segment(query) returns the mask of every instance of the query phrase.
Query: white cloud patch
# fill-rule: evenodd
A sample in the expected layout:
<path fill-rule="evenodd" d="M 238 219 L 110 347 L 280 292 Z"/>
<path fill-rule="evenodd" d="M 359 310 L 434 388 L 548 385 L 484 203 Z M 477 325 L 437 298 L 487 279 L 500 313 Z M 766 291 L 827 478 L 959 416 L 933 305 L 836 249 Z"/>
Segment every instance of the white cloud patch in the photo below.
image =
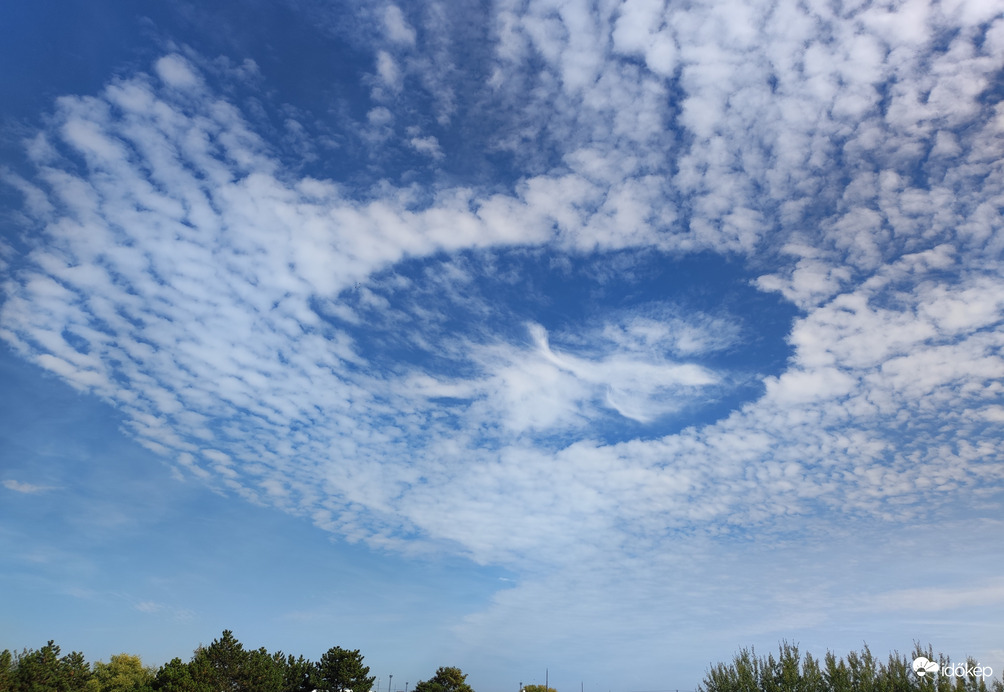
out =
<path fill-rule="evenodd" d="M 201 80 L 190 63 L 184 58 L 176 54 L 172 54 L 163 57 L 156 62 L 155 69 L 157 74 L 164 83 L 171 87 L 182 89 L 198 88 L 201 84 Z"/>
<path fill-rule="evenodd" d="M 551 349 L 546 331 L 539 325 L 528 325 L 534 348 L 530 353 L 520 356 L 517 362 L 506 364 L 495 377 L 493 386 L 501 400 L 496 403 L 500 415 L 506 416 L 514 430 L 541 429 L 574 423 L 587 424 L 592 417 L 589 411 L 591 405 L 607 406 L 626 418 L 644 423 L 686 405 L 689 399 L 698 396 L 703 388 L 717 383 L 719 379 L 714 373 L 698 365 L 645 358 L 634 355 L 614 353 L 602 358 L 580 357 Z"/>
<path fill-rule="evenodd" d="M 626 0 L 619 9 L 611 35 L 615 51 L 625 55 L 637 55 L 643 57 L 648 68 L 663 77 L 672 76 L 678 64 L 677 55 L 678 49 L 670 27 L 666 20 L 666 3 L 662 0 Z"/>
<path fill-rule="evenodd" d="M 393 92 L 401 91 L 403 82 L 403 76 L 396 60 L 391 54 L 385 51 L 382 51 L 377 54 L 376 63 L 377 74 L 381 83 Z"/>
<path fill-rule="evenodd" d="M 394 42 L 411 46 L 415 44 L 416 38 L 416 33 L 406 19 L 403 13 L 399 7 L 395 5 L 388 5 L 385 10 L 383 15 L 384 23 L 388 38 Z"/>
<path fill-rule="evenodd" d="M 3 486 L 9 490 L 19 493 L 28 495 L 42 493 L 53 489 L 52 487 L 33 484 L 12 479 L 7 479 L 3 481 Z"/>
<path fill-rule="evenodd" d="M 421 154 L 429 157 L 433 159 L 442 159 L 444 155 L 436 137 L 430 135 L 428 136 L 414 136 L 407 142 L 414 150 Z"/>

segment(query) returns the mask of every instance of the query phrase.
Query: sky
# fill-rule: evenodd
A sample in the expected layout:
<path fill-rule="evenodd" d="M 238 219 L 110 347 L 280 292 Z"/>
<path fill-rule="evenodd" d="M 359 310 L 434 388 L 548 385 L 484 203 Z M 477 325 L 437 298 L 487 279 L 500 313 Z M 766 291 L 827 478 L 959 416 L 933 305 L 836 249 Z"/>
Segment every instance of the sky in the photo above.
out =
<path fill-rule="evenodd" d="M 1004 658 L 1004 12 L 987 0 L 429 0 L 425 2 L 250 0 L 222 3 L 69 0 L 61 4 L 4 2 L 0 20 L 0 648 L 38 648 L 50 639 L 95 661 L 128 651 L 155 667 L 231 630 L 243 644 L 317 658 L 332 645 L 360 650 L 382 690 L 405 690 L 443 666 L 460 666 L 477 692 L 510 692 L 545 679 L 560 692 L 695 690 L 710 667 L 747 647 L 769 653 L 785 640 L 818 657 L 870 648 L 880 658 L 924 644 L 957 660 L 970 655 L 999 674 Z"/>

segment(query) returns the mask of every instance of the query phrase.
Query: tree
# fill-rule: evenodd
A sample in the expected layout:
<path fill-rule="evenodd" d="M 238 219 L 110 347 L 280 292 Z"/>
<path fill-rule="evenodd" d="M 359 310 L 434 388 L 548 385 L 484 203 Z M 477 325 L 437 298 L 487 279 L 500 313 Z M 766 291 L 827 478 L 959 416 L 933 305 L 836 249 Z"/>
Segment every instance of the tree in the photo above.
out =
<path fill-rule="evenodd" d="M 323 654 L 317 666 L 319 685 L 318 690 L 325 692 L 369 692 L 372 688 L 376 676 L 368 678 L 369 668 L 363 664 L 363 657 L 358 650 L 348 650 L 335 646 Z"/>
<path fill-rule="evenodd" d="M 462 673 L 461 668 L 453 667 L 440 667 L 432 678 L 428 681 L 421 681 L 414 687 L 414 692 L 474 692 L 470 685 L 466 683 L 467 674 Z"/>
<path fill-rule="evenodd" d="M 197 682 L 192 673 L 191 665 L 176 657 L 159 669 L 153 684 L 153 689 L 168 692 L 213 692 L 206 682 Z"/>
<path fill-rule="evenodd" d="M 303 657 L 285 656 L 282 652 L 270 653 L 263 647 L 247 651 L 230 630 L 224 630 L 221 637 L 208 646 L 196 648 L 190 663 L 184 663 L 178 657 L 160 668 L 152 685 L 152 690 L 168 692 L 311 692 L 319 687 L 318 666 Z"/>
<path fill-rule="evenodd" d="M 5 649 L 0 654 L 0 691 L 5 691 L 13 689 L 14 679 L 14 660 L 13 655 L 10 650 Z"/>
<path fill-rule="evenodd" d="M 207 647 L 198 647 L 188 667 L 195 685 L 204 685 L 214 692 L 283 692 L 285 683 L 285 669 L 278 659 L 280 655 L 269 654 L 264 647 L 254 650 L 245 650 L 230 630 L 224 630 L 220 638 Z"/>
<path fill-rule="evenodd" d="M 93 664 L 93 671 L 87 685 L 88 692 L 145 692 L 152 691 L 152 684 L 156 676 L 153 670 L 143 666 L 139 656 L 123 653 L 117 655 L 113 655 L 107 664 L 100 661 Z"/>
<path fill-rule="evenodd" d="M 241 689 L 240 678 L 247 655 L 242 646 L 230 630 L 224 630 L 220 638 L 215 640 L 207 647 L 197 648 L 190 663 L 190 669 L 196 682 L 203 682 L 215 691 L 237 690 Z"/>
<path fill-rule="evenodd" d="M 313 692 L 320 684 L 319 673 L 316 664 L 300 655 L 297 659 L 291 654 L 283 659 L 281 652 L 273 655 L 282 667 L 283 673 L 283 692 Z"/>
<path fill-rule="evenodd" d="M 557 692 L 556 688 L 546 687 L 544 685 L 534 684 L 524 685 L 521 692 Z"/>
<path fill-rule="evenodd" d="M 74 652 L 60 657 L 60 648 L 51 639 L 47 645 L 36 651 L 29 649 L 23 650 L 21 654 L 15 654 L 11 656 L 8 670 L 10 681 L 9 689 L 15 692 L 41 692 L 50 690 L 62 692 L 83 692 L 90 675 L 90 668 L 81 652 Z"/>
<path fill-rule="evenodd" d="M 861 653 L 851 651 L 845 660 L 827 652 L 823 667 L 811 656 L 801 657 L 797 646 L 782 643 L 776 659 L 773 654 L 760 658 L 751 650 L 743 650 L 735 656 L 731 664 L 720 663 L 710 669 L 698 692 L 989 692 L 985 680 L 980 675 L 958 676 L 943 675 L 921 676 L 914 671 L 913 662 L 920 656 L 937 664 L 933 667 L 943 671 L 950 662 L 942 656 L 935 657 L 929 646 L 926 652 L 917 645 L 912 656 L 905 657 L 897 653 L 891 654 L 887 663 L 878 662 L 866 645 Z M 990 687 L 991 692 L 1004 692 L 1004 684 L 995 680 Z M 979 668 L 979 663 L 968 658 L 965 667 L 971 670 Z"/>
<path fill-rule="evenodd" d="M 243 666 L 237 681 L 241 689 L 250 692 L 284 692 L 285 674 L 284 667 L 277 657 L 270 654 L 262 647 L 258 649 L 247 652 Z"/>

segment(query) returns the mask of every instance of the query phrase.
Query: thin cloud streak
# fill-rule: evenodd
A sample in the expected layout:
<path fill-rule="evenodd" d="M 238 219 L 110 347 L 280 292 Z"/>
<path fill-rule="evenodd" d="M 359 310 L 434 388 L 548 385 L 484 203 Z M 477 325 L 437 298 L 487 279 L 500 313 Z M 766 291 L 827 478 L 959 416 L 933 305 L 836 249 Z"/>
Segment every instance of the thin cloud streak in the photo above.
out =
<path fill-rule="evenodd" d="M 33 484 L 12 479 L 7 479 L 2 482 L 4 487 L 14 492 L 30 495 L 46 492 L 55 489 L 52 487 Z"/>

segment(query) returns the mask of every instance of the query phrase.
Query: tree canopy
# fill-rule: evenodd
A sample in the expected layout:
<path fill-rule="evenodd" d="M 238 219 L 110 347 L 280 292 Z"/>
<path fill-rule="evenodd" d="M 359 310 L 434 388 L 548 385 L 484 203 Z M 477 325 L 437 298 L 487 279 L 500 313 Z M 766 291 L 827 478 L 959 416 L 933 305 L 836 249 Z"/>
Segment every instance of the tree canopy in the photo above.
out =
<path fill-rule="evenodd" d="M 913 663 L 919 659 L 937 663 L 937 670 L 946 671 L 951 668 L 949 659 L 941 655 L 936 657 L 930 647 L 926 651 L 917 645 L 909 658 L 893 652 L 886 663 L 876 659 L 866 645 L 861 653 L 851 651 L 845 659 L 828 652 L 821 663 L 810 655 L 802 656 L 797 646 L 785 642 L 780 645 L 778 655 L 758 656 L 750 649 L 741 650 L 729 664 L 719 663 L 709 670 L 698 692 L 1004 692 L 1002 680 L 993 680 L 988 688 L 985 677 L 973 674 L 963 675 L 918 674 Z M 981 670 L 976 660 L 968 659 L 962 668 L 971 672 Z"/>
<path fill-rule="evenodd" d="M 218 692 L 222 690 L 237 692 L 310 692 L 315 677 L 313 664 L 278 652 L 271 654 L 264 648 L 247 651 L 230 630 L 224 630 L 220 638 L 213 641 L 209 646 L 197 648 L 190 662 L 186 664 L 176 658 L 160 669 L 154 682 L 153 689 L 169 692 Z"/>
<path fill-rule="evenodd" d="M 522 692 L 558 692 L 555 688 L 551 687 L 547 687 L 544 685 L 534 684 L 523 685 Z"/>
<path fill-rule="evenodd" d="M 474 692 L 470 685 L 466 683 L 467 675 L 462 672 L 460 668 L 454 667 L 440 667 L 434 676 L 430 680 L 417 683 L 413 692 Z"/>
<path fill-rule="evenodd" d="M 362 657 L 358 650 L 332 648 L 322 659 L 328 666 L 329 680 L 338 680 L 338 686 L 324 687 L 318 664 L 304 657 L 275 652 L 270 654 L 265 648 L 246 649 L 229 629 L 209 645 L 197 647 L 188 662 L 176 657 L 156 670 L 144 667 L 139 656 L 124 653 L 112 656 L 108 663 L 97 661 L 91 667 L 80 652 L 62 655 L 59 647 L 52 641 L 38 650 L 26 649 L 20 652 L 0 651 L 0 692 L 311 692 L 315 690 L 339 690 L 343 692 L 369 692 L 374 678 L 367 676 L 369 669 L 362 665 Z"/>
<path fill-rule="evenodd" d="M 7 649 L 0 656 L 0 692 L 44 692 L 50 690 L 62 692 L 84 691 L 91 675 L 91 671 L 81 652 L 74 652 L 61 656 L 60 647 L 51 640 L 39 650 L 25 649 L 20 653 L 12 653 Z"/>
<path fill-rule="evenodd" d="M 139 656 L 123 653 L 117 655 L 113 655 L 108 663 L 99 661 L 94 663 L 92 673 L 86 687 L 88 692 L 153 692 L 152 684 L 155 678 L 155 673 L 152 669 L 144 667 Z"/>
<path fill-rule="evenodd" d="M 369 667 L 363 664 L 363 657 L 358 650 L 347 650 L 337 646 L 330 649 L 322 655 L 317 667 L 320 684 L 318 688 L 321 692 L 369 692 L 372 688 L 375 677 L 368 677 Z"/>

